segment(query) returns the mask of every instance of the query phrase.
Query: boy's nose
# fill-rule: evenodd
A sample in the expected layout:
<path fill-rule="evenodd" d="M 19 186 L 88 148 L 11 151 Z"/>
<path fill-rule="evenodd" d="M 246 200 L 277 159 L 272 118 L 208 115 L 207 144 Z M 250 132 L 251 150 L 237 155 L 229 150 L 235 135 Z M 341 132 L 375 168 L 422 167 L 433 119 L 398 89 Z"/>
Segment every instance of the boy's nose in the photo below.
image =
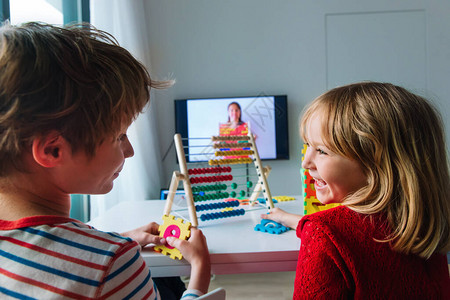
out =
<path fill-rule="evenodd" d="M 123 149 L 124 157 L 126 158 L 134 156 L 134 151 L 133 147 L 128 139 L 127 139 L 125 144 L 124 145 L 124 151 Z"/>

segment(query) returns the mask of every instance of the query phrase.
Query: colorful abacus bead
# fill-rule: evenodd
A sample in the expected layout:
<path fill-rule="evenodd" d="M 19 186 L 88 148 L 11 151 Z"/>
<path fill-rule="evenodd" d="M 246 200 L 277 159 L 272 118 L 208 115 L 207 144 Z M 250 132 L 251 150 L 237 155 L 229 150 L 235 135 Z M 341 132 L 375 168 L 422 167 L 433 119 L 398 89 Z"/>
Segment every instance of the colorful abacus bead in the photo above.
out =
<path fill-rule="evenodd" d="M 211 210 L 216 209 L 220 209 L 230 207 L 235 207 L 239 206 L 239 201 L 235 200 L 233 201 L 225 202 L 213 203 L 198 205 L 195 206 L 197 211 Z"/>
<path fill-rule="evenodd" d="M 245 210 L 243 209 L 238 209 L 229 211 L 222 212 L 210 213 L 201 215 L 200 218 L 203 221 L 213 220 L 216 219 L 230 217 L 243 215 L 245 214 Z"/>

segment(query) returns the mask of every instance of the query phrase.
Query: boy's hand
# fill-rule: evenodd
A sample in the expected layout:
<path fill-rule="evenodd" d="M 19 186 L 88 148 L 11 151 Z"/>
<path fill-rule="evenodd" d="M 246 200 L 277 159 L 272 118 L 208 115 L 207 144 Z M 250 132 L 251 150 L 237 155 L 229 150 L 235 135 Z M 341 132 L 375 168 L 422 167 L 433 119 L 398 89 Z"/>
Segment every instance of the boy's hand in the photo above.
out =
<path fill-rule="evenodd" d="M 192 227 L 191 230 L 191 235 L 188 240 L 184 240 L 178 239 L 174 237 L 167 237 L 167 243 L 171 246 L 177 248 L 182 254 L 185 259 L 192 264 L 195 264 L 206 260 L 209 265 L 209 253 L 205 236 L 203 235 L 202 231 L 196 228 Z"/>
<path fill-rule="evenodd" d="M 191 227 L 191 237 L 187 240 L 183 240 L 172 237 L 167 237 L 167 243 L 171 246 L 177 248 L 181 252 L 183 256 L 191 265 L 191 274 L 188 289 L 195 289 L 205 293 L 208 291 L 210 279 L 211 267 L 210 258 L 208 249 L 206 239 L 201 230 Z"/>
<path fill-rule="evenodd" d="M 262 214 L 260 218 L 265 219 L 271 220 L 293 229 L 297 229 L 296 228 L 302 216 L 285 212 L 285 211 L 279 208 L 272 208 L 268 214 Z"/>
<path fill-rule="evenodd" d="M 166 243 L 165 239 L 159 236 L 159 225 L 155 222 L 151 222 L 151 223 L 121 234 L 123 236 L 131 238 L 139 243 L 143 247 L 149 244 L 162 245 Z"/>

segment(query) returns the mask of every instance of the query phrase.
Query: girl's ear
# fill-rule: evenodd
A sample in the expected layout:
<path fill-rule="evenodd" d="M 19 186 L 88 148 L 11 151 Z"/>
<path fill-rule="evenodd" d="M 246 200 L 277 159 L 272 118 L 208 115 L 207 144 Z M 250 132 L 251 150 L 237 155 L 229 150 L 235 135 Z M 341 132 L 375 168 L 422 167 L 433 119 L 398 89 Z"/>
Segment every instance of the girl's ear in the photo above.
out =
<path fill-rule="evenodd" d="M 42 166 L 47 168 L 51 168 L 56 166 L 60 164 L 64 155 L 70 151 L 70 146 L 66 140 L 62 137 L 60 133 L 56 131 L 52 131 L 46 135 L 37 137 L 33 139 L 32 146 L 32 155 L 35 162 Z"/>

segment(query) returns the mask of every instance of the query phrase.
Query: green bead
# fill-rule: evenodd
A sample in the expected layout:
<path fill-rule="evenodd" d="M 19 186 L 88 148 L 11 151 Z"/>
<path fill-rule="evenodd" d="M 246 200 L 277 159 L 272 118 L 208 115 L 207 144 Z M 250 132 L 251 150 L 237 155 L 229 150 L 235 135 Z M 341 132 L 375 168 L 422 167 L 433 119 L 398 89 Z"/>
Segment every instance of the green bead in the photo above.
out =
<path fill-rule="evenodd" d="M 232 183 L 231 186 L 231 188 L 236 189 L 237 187 L 237 183 Z"/>
<path fill-rule="evenodd" d="M 235 198 L 236 196 L 236 192 L 234 191 L 233 190 L 230 194 L 231 197 Z"/>
<path fill-rule="evenodd" d="M 250 188 L 253 186 L 253 183 L 250 181 L 247 182 L 247 187 Z"/>
<path fill-rule="evenodd" d="M 243 190 L 242 189 L 239 193 L 239 194 L 241 197 L 245 196 L 245 191 Z"/>

